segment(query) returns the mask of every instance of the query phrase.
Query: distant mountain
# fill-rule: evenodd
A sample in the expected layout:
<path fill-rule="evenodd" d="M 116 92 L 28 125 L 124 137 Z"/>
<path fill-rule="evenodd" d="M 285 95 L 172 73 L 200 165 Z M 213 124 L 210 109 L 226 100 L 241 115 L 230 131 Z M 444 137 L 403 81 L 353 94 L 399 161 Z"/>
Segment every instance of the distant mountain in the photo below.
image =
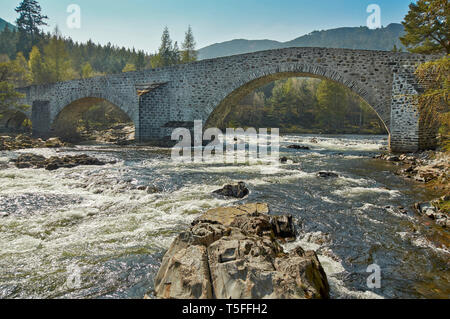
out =
<path fill-rule="evenodd" d="M 10 23 L 6 21 L 1 18 L 0 19 L 0 32 L 1 30 L 2 32 L 7 25 L 10 30 L 16 29 L 16 27 Z"/>
<path fill-rule="evenodd" d="M 322 31 L 315 31 L 309 34 L 284 43 L 270 40 L 246 40 L 242 39 L 229 41 L 208 46 L 199 50 L 199 59 L 206 59 L 265 50 L 292 47 L 317 47 L 340 48 L 391 51 L 395 45 L 399 48 L 405 49 L 398 38 L 404 34 L 404 27 L 400 24 L 391 24 L 386 27 L 374 30 L 364 27 L 352 27 L 340 28 Z"/>

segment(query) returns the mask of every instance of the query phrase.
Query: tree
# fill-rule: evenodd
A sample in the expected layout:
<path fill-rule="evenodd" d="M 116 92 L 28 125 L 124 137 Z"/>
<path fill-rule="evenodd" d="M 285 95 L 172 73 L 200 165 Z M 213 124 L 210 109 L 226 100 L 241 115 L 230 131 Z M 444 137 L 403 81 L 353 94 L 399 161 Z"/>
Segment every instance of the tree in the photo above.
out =
<path fill-rule="evenodd" d="M 82 68 L 81 77 L 84 79 L 92 77 L 94 75 L 94 71 L 93 71 L 92 67 L 89 62 L 86 62 L 83 66 Z"/>
<path fill-rule="evenodd" d="M 54 33 L 48 45 L 44 46 L 44 54 L 43 58 L 45 71 L 48 73 L 48 83 L 52 83 L 66 81 L 74 78 L 74 72 L 71 66 L 71 61 L 65 47 L 65 43 L 57 28 L 56 27 Z"/>
<path fill-rule="evenodd" d="M 159 62 L 159 67 L 170 66 L 173 60 L 172 43 L 167 25 L 164 29 L 161 39 L 161 43 L 160 47 L 158 51 L 159 59 L 158 64 Z"/>
<path fill-rule="evenodd" d="M 36 35 L 40 35 L 40 31 L 39 27 L 43 26 L 48 24 L 44 21 L 48 19 L 48 17 L 41 14 L 41 7 L 36 0 L 23 0 L 15 10 L 19 15 L 16 21 L 17 26 L 19 31 L 19 45 L 22 50 L 26 50 L 27 53 L 31 48 L 37 42 Z"/>
<path fill-rule="evenodd" d="M 4 111 L 8 109 L 13 108 L 23 109 L 26 106 L 20 103 L 20 99 L 24 97 L 24 95 L 16 91 L 14 86 L 15 76 L 14 67 L 11 61 L 7 62 L 0 63 L 0 112 Z"/>
<path fill-rule="evenodd" d="M 12 70 L 13 76 L 13 81 L 15 86 L 18 87 L 23 87 L 27 86 L 32 83 L 32 75 L 28 65 L 28 63 L 21 51 L 20 53 L 17 53 L 16 59 L 10 62 Z"/>
<path fill-rule="evenodd" d="M 174 65 L 179 64 L 181 60 L 181 56 L 178 44 L 179 43 L 175 42 L 171 52 L 171 60 L 170 65 Z"/>
<path fill-rule="evenodd" d="M 35 84 L 42 84 L 46 83 L 47 79 L 47 75 L 42 59 L 40 51 L 36 46 L 34 46 L 30 54 L 29 62 L 29 69 L 31 70 L 32 78 L 32 83 Z"/>
<path fill-rule="evenodd" d="M 129 72 L 136 71 L 136 66 L 133 64 L 129 63 L 128 62 L 124 68 L 123 68 L 122 72 Z"/>
<path fill-rule="evenodd" d="M 8 55 L 11 58 L 15 55 L 16 51 L 17 34 L 18 33 L 13 30 L 12 32 L 9 28 L 7 24 L 4 30 L 0 34 L 0 53 Z"/>
<path fill-rule="evenodd" d="M 185 39 L 183 43 L 182 42 L 182 47 L 181 62 L 184 63 L 188 63 L 196 61 L 197 59 L 198 54 L 196 50 L 195 51 L 196 43 L 193 34 L 191 26 L 189 26 L 187 31 L 185 35 Z"/>
<path fill-rule="evenodd" d="M 48 19 L 48 17 L 41 14 L 41 8 L 39 4 L 36 0 L 23 0 L 15 10 L 19 14 L 19 18 L 16 20 L 16 24 L 19 30 L 27 33 L 33 35 L 39 32 L 39 27 L 43 26 L 48 24 L 44 21 Z"/>
<path fill-rule="evenodd" d="M 136 67 L 137 70 L 142 70 L 145 68 L 146 64 L 145 57 L 145 53 L 142 51 L 138 51 L 136 55 L 134 60 L 135 62 L 133 63 Z"/>
<path fill-rule="evenodd" d="M 317 98 L 318 102 L 317 117 L 321 125 L 332 132 L 343 127 L 345 120 L 345 116 L 347 105 L 346 93 L 340 85 L 331 81 L 325 80 L 320 83 L 317 92 Z"/>
<path fill-rule="evenodd" d="M 450 54 L 450 27 L 448 24 L 448 18 L 450 14 L 450 5 L 448 0 L 418 0 L 417 3 L 411 3 L 409 7 L 410 9 L 403 23 L 406 33 L 400 40 L 406 46 L 410 52 L 427 54 L 438 53 L 445 53 Z"/>
<path fill-rule="evenodd" d="M 449 134 L 450 136 L 450 102 L 449 98 L 450 92 L 450 54 L 440 59 L 435 61 L 426 62 L 418 67 L 416 74 L 420 84 L 425 88 L 425 92 L 417 97 L 421 119 L 426 126 L 431 127 L 440 127 L 441 139 L 441 143 L 449 152 L 450 148 Z"/>

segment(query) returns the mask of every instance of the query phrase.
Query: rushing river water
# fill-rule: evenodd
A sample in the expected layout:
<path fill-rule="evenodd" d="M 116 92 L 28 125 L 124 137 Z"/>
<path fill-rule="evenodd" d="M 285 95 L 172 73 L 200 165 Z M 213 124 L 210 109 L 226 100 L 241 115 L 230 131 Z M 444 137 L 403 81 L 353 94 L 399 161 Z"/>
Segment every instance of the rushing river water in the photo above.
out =
<path fill-rule="evenodd" d="M 317 250 L 329 279 L 333 298 L 450 298 L 449 252 L 436 238 L 448 236 L 446 231 L 418 220 L 411 207 L 415 202 L 431 198 L 424 189 L 395 175 L 393 165 L 372 159 L 373 155 L 388 144 L 386 137 L 342 136 L 318 137 L 319 144 L 310 143 L 311 136 L 285 136 L 282 143 L 281 154 L 294 161 L 278 167 L 259 165 L 176 164 L 171 161 L 167 151 L 147 147 L 83 146 L 60 150 L 40 149 L 0 153 L 0 298 L 141 298 L 153 288 L 153 280 L 165 251 L 175 236 L 205 210 L 221 206 L 251 202 L 268 202 L 274 213 L 291 213 L 297 218 L 300 239 L 294 245 Z M 30 152 L 46 156 L 82 153 L 118 163 L 100 167 L 81 167 L 53 171 L 15 168 L 7 162 L 20 154 Z M 245 180 L 251 191 L 249 197 L 241 201 L 216 197 L 210 193 L 226 184 Z M 381 289 L 367 288 L 367 266 L 377 264 L 381 269 Z M 320 179 L 315 174 L 323 170 L 336 172 L 341 176 L 336 179 Z M 285 148 L 293 143 L 311 146 L 311 151 L 296 151 Z M 152 194 L 139 189 L 139 185 L 156 187 L 162 191 Z M 404 215 L 398 207 L 404 207 L 410 212 Z"/>

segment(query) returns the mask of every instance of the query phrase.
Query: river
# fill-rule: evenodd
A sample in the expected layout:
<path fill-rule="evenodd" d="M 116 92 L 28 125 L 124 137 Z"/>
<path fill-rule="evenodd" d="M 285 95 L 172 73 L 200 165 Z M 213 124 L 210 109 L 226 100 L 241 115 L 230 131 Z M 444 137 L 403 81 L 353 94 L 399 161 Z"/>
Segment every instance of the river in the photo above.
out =
<path fill-rule="evenodd" d="M 396 168 L 391 164 L 371 159 L 381 148 L 387 146 L 387 136 L 319 136 L 317 145 L 306 135 L 289 135 L 282 138 L 281 155 L 294 161 L 276 168 L 265 165 L 174 164 L 166 150 L 149 147 L 119 147 L 107 145 L 78 146 L 61 150 L 41 149 L 0 152 L 0 298 L 141 298 L 153 288 L 153 281 L 164 253 L 178 233 L 187 227 L 202 212 L 211 208 L 248 202 L 268 202 L 274 213 L 288 213 L 295 216 L 299 231 L 299 240 L 286 246 L 300 245 L 305 248 L 317 250 L 328 277 L 333 298 L 449 298 L 450 294 L 449 250 L 436 239 L 448 235 L 448 231 L 419 219 L 411 207 L 416 202 L 430 199 L 431 195 L 423 188 L 394 174 Z M 116 163 L 100 167 L 81 167 L 52 171 L 15 168 L 8 162 L 20 154 L 29 152 L 46 156 L 85 154 Z M 245 180 L 251 192 L 248 198 L 241 200 L 219 198 L 210 193 L 226 184 Z M 367 266 L 377 263 L 381 270 L 381 288 L 372 290 L 367 287 Z M 316 173 L 323 170 L 336 172 L 341 176 L 336 179 L 317 178 Z M 294 142 L 309 146 L 311 150 L 296 151 L 285 148 Z M 157 187 L 161 192 L 150 194 L 138 186 Z M 400 207 L 406 208 L 407 214 L 402 213 Z"/>

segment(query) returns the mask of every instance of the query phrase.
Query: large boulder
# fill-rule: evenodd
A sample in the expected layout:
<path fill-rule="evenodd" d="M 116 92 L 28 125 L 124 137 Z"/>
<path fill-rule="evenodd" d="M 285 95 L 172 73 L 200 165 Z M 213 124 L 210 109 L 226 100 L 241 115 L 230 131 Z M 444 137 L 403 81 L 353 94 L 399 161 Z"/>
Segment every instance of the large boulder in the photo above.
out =
<path fill-rule="evenodd" d="M 293 217 L 275 218 L 268 215 L 269 211 L 267 204 L 249 204 L 244 206 L 224 208 L 209 211 L 194 222 L 192 227 L 177 237 L 163 258 L 160 269 L 155 279 L 155 294 L 157 298 L 204 299 L 260 299 L 264 298 L 279 299 L 292 299 L 329 298 L 329 288 L 326 275 L 314 251 L 305 252 L 300 247 L 289 253 L 284 252 L 277 239 L 274 229 L 278 229 L 280 235 L 284 235 L 282 229 L 291 231 Z M 229 218 L 223 218 L 226 213 L 230 214 Z"/>
<path fill-rule="evenodd" d="M 238 184 L 234 185 L 227 185 L 225 186 L 221 189 L 215 191 L 212 193 L 227 197 L 232 197 L 241 199 L 248 195 L 249 191 L 245 183 L 243 182 L 239 182 Z"/>

